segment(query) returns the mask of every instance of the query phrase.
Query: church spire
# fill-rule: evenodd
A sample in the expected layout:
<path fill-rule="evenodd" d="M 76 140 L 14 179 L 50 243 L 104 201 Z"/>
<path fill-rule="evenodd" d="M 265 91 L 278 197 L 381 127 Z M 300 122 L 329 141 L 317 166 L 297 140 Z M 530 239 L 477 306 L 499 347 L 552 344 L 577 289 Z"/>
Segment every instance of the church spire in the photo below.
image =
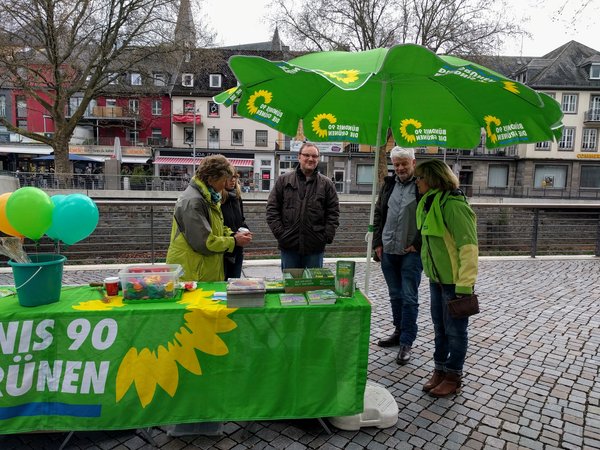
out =
<path fill-rule="evenodd" d="M 272 42 L 271 46 L 272 44 L 271 50 L 276 51 L 282 50 L 281 39 L 280 41 L 279 33 L 277 25 L 276 27 L 273 35 Z"/>
<path fill-rule="evenodd" d="M 190 49 L 195 48 L 196 44 L 196 36 L 195 27 L 192 14 L 190 0 L 181 0 L 176 24 L 174 34 L 174 38 L 177 44 L 178 44 L 185 48 Z"/>

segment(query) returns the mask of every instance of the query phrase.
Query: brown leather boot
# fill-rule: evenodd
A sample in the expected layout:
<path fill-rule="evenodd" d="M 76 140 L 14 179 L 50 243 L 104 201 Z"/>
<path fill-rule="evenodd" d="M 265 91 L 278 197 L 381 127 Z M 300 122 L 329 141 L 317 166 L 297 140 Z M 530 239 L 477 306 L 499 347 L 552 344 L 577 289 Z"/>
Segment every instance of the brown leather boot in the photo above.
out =
<path fill-rule="evenodd" d="M 429 391 L 429 395 L 439 398 L 448 396 L 459 392 L 461 384 L 461 377 L 455 373 L 447 372 L 444 377 L 443 381 L 434 388 Z"/>
<path fill-rule="evenodd" d="M 445 376 L 445 372 L 440 370 L 434 370 L 433 374 L 429 380 L 423 385 L 422 389 L 424 392 L 428 392 L 437 386 L 444 380 Z"/>

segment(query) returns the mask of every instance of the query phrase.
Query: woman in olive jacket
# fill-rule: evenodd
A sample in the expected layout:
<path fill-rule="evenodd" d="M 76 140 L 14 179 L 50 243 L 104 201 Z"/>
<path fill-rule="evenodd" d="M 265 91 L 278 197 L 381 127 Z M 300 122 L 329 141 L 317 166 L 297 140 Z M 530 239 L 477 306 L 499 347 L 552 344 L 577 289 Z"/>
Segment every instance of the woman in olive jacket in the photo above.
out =
<path fill-rule="evenodd" d="M 189 185 L 176 202 L 174 213 L 171 236 L 166 262 L 172 264 L 180 264 L 184 270 L 183 279 L 187 281 L 224 281 L 223 257 L 225 252 L 232 251 L 236 245 L 245 247 L 253 237 L 248 233 L 234 232 L 224 225 L 221 207 L 221 194 L 226 182 L 235 174 L 234 169 L 223 155 L 213 155 L 203 159 Z"/>

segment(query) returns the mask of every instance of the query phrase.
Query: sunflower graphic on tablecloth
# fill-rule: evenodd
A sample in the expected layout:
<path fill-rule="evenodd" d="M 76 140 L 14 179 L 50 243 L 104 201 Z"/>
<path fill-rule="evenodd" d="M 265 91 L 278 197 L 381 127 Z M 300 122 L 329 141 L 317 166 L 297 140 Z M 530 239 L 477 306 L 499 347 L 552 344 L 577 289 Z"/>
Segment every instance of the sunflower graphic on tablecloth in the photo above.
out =
<path fill-rule="evenodd" d="M 190 292 L 186 292 L 178 303 L 185 305 L 183 323 L 167 342 L 141 348 L 130 347 L 120 362 L 116 378 L 116 401 L 120 402 L 133 384 L 142 407 L 149 405 L 153 399 L 158 386 L 172 397 L 176 394 L 179 382 L 179 370 L 185 370 L 197 376 L 203 374 L 197 351 L 214 356 L 225 356 L 230 351 L 218 334 L 231 331 L 238 326 L 228 316 L 237 309 L 229 308 L 212 300 L 214 291 L 197 290 Z M 79 303 L 72 308 L 79 310 L 108 310 L 125 306 L 121 297 L 112 297 L 110 303 L 104 303 L 98 299 Z"/>

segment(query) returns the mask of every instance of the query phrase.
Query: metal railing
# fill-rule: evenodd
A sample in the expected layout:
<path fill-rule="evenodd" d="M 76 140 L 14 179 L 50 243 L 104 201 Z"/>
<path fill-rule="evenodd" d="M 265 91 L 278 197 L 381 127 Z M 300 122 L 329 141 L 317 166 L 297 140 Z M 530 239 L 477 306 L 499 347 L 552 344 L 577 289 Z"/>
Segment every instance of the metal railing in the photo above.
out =
<path fill-rule="evenodd" d="M 481 203 L 472 205 L 476 213 L 480 256 L 592 255 L 600 256 L 600 205 L 558 205 L 493 204 Z M 55 244 L 45 236 L 36 244 L 26 239 L 26 248 L 29 253 L 58 251 L 66 256 L 71 264 L 90 264 L 160 262 L 165 261 L 172 225 L 172 213 L 175 200 L 165 201 L 105 201 L 97 200 L 100 213 L 100 221 L 95 231 L 87 239 L 68 247 L 55 248 Z M 370 204 L 366 202 L 341 202 L 340 224 L 333 244 L 326 249 L 326 256 L 365 256 L 366 244 L 364 240 L 368 225 Z M 245 249 L 246 259 L 279 257 L 277 245 L 265 220 L 265 201 L 246 201 L 244 205 L 246 220 L 254 235 L 253 243 Z"/>
<path fill-rule="evenodd" d="M 58 174 L 47 172 L 19 172 L 12 174 L 18 178 L 21 186 L 33 186 L 45 189 L 108 190 L 106 189 L 160 191 L 179 191 L 186 188 L 190 178 L 183 175 L 165 176 L 123 174 L 119 175 L 89 174 L 84 173 L 76 174 Z M 600 188 L 539 188 L 515 186 L 499 187 L 488 187 L 468 185 L 460 185 L 461 188 L 469 198 L 478 197 L 524 198 L 547 199 L 583 199 L 596 200 L 600 199 Z M 365 195 L 371 195 L 371 184 L 353 184 L 335 181 L 337 193 Z M 245 183 L 242 187 L 243 192 L 260 191 L 268 191 L 274 184 L 275 178 L 261 179 L 257 183 L 253 180 L 241 180 Z M 106 178 L 111 178 L 109 183 Z"/>

